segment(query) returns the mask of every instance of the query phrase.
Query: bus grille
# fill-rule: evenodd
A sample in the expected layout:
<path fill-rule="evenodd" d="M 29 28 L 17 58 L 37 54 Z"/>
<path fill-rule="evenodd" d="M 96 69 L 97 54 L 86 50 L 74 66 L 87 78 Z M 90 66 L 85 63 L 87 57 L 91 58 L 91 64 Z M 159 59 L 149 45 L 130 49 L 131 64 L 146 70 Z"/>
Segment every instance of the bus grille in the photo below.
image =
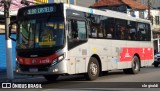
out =
<path fill-rule="evenodd" d="M 48 64 L 44 65 L 19 65 L 19 67 L 21 70 L 22 71 L 29 71 L 30 68 L 37 68 L 39 72 L 40 71 L 48 71 L 48 70 L 51 65 L 52 64 Z"/>

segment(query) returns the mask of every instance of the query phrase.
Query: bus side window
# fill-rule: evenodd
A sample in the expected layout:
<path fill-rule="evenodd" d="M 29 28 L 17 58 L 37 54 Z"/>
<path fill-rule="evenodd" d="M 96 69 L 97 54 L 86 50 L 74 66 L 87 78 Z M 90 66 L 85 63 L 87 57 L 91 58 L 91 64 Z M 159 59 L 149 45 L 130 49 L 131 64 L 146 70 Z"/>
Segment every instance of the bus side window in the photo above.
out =
<path fill-rule="evenodd" d="M 151 32 L 150 25 L 149 24 L 145 24 L 146 28 L 145 26 L 146 32 L 146 40 L 149 41 L 151 40 Z"/>
<path fill-rule="evenodd" d="M 129 26 L 130 28 L 129 27 L 130 39 L 132 40 L 136 40 L 136 31 L 135 27 L 131 26 Z"/>
<path fill-rule="evenodd" d="M 86 40 L 87 36 L 86 23 L 87 22 L 83 21 L 74 20 L 73 19 L 69 21 L 69 37 L 70 41 L 75 40 Z"/>
<path fill-rule="evenodd" d="M 86 31 L 86 25 L 85 21 L 77 21 L 78 34 L 78 38 L 81 40 L 86 40 L 87 36 L 87 31 L 86 33 L 87 29 Z"/>
<path fill-rule="evenodd" d="M 71 18 L 68 22 L 68 48 L 69 50 L 76 47 L 77 46 L 82 44 L 86 42 L 87 42 L 87 29 L 86 22 L 84 21 L 72 19 Z"/>
<path fill-rule="evenodd" d="M 71 35 L 73 39 L 77 39 L 78 37 L 78 32 L 77 25 L 77 21 L 76 20 L 72 20 L 71 23 Z"/>
<path fill-rule="evenodd" d="M 137 39 L 136 36 L 137 32 L 136 31 L 137 27 L 137 23 L 133 21 L 128 21 L 128 28 L 129 38 L 130 36 L 129 40 L 136 40 Z"/>
<path fill-rule="evenodd" d="M 138 22 L 138 27 L 137 36 L 139 41 L 145 41 L 146 39 L 146 33 L 145 24 L 139 23 Z"/>

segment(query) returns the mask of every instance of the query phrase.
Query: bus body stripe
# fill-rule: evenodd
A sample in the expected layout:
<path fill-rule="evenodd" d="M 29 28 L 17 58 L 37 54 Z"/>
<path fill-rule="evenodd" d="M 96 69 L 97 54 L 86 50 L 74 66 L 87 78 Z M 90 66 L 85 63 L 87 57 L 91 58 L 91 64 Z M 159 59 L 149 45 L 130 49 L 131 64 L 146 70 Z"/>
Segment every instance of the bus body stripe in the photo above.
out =
<path fill-rule="evenodd" d="M 18 64 L 27 65 L 36 65 L 47 64 L 51 64 L 55 58 L 56 59 L 58 57 L 57 54 L 53 54 L 53 55 L 46 57 L 30 58 L 26 58 L 17 56 L 17 61 L 20 63 Z"/>
<path fill-rule="evenodd" d="M 153 60 L 153 48 L 122 48 L 122 50 L 120 54 L 120 62 L 132 61 L 133 56 L 136 54 L 138 54 L 140 58 L 141 62 L 143 59 L 144 61 L 147 60 Z"/>

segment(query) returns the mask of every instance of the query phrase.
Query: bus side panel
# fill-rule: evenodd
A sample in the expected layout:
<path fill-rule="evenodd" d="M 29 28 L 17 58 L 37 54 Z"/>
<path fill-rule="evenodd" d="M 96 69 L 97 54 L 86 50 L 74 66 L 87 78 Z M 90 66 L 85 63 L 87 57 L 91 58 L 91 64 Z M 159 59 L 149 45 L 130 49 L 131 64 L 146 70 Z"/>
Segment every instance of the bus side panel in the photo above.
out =
<path fill-rule="evenodd" d="M 69 59 L 69 66 L 68 64 L 69 68 L 68 66 L 69 69 L 68 70 L 69 74 L 73 74 L 84 73 L 86 72 L 86 63 L 88 60 L 87 56 L 88 54 L 88 44 L 86 43 L 79 45 L 73 48 L 68 51 Z"/>
<path fill-rule="evenodd" d="M 113 60 L 112 54 L 112 50 L 111 45 L 112 45 L 111 40 L 102 39 L 98 39 L 90 38 L 88 42 L 89 43 L 89 47 L 90 53 L 89 54 L 90 56 L 97 55 L 100 59 L 101 64 L 102 68 L 101 70 L 104 71 L 113 69 L 114 64 L 113 64 L 112 60 Z"/>
<path fill-rule="evenodd" d="M 141 66 L 148 66 L 152 64 L 153 62 L 153 46 L 151 46 L 151 42 L 143 42 L 143 43 L 139 41 L 127 41 L 126 44 L 128 45 L 125 45 L 125 41 L 114 41 L 113 43 L 112 41 L 113 48 L 112 46 L 113 50 L 112 48 L 114 54 L 113 54 L 115 58 L 117 58 L 120 60 L 115 60 L 115 64 L 117 61 L 118 67 L 117 65 L 117 69 L 131 68 L 132 57 L 133 58 L 135 54 L 138 54 L 139 58 L 140 56 Z"/>
<path fill-rule="evenodd" d="M 139 46 L 145 46 L 145 49 L 144 47 L 143 51 L 145 54 L 146 55 L 142 58 L 141 59 L 141 64 L 142 68 L 144 66 L 151 66 L 154 60 L 153 61 L 154 57 L 154 52 L 153 43 L 151 41 L 147 41 L 139 44 L 141 45 Z"/>
<path fill-rule="evenodd" d="M 126 47 L 127 43 L 127 41 L 119 40 L 112 40 L 112 49 L 113 53 L 112 54 L 114 57 L 115 68 L 118 69 L 130 68 L 131 66 L 131 60 L 126 62 L 120 62 L 123 61 L 122 59 L 121 61 L 121 55 L 122 57 L 121 53 L 123 52 L 122 48 L 125 47 Z M 124 54 L 123 56 L 125 56 Z"/>

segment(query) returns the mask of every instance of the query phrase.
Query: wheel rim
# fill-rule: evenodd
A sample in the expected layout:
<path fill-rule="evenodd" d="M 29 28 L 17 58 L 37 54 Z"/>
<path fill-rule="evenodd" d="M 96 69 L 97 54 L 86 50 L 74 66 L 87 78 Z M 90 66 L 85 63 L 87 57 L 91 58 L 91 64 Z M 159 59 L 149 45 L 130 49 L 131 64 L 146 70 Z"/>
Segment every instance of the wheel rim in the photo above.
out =
<path fill-rule="evenodd" d="M 133 69 L 136 71 L 140 70 L 139 69 L 138 60 L 135 60 L 133 63 Z"/>
<path fill-rule="evenodd" d="M 97 75 L 98 70 L 98 66 L 94 63 L 92 62 L 90 65 L 90 71 L 91 75 L 95 76 L 96 75 Z"/>

